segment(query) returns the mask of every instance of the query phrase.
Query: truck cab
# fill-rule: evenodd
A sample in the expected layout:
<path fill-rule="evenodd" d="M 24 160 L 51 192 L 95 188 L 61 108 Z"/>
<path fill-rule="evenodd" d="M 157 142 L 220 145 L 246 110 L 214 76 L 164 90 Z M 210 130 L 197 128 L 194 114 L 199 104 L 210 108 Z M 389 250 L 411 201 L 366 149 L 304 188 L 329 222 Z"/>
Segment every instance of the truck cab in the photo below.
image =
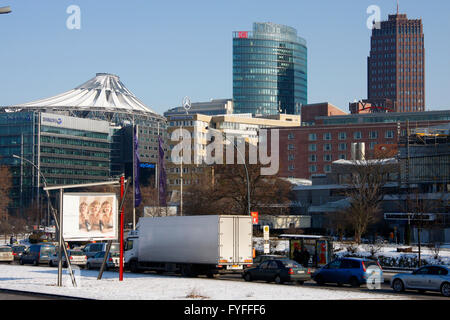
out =
<path fill-rule="evenodd" d="M 124 264 L 125 268 L 129 268 L 129 262 L 133 259 L 137 259 L 138 255 L 138 250 L 139 234 L 138 230 L 131 230 L 128 234 L 125 244 L 124 259 Z"/>

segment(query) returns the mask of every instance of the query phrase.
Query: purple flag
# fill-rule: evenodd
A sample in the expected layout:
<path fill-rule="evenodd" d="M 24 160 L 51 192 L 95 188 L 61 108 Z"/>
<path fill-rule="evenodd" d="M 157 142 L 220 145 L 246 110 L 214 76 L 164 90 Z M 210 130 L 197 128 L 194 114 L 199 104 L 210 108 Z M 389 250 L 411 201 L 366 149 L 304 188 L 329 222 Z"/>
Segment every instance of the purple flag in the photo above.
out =
<path fill-rule="evenodd" d="M 166 206 L 166 174 L 164 164 L 164 154 L 163 141 L 160 135 L 159 138 L 159 156 L 158 160 L 159 176 L 159 200 L 160 206 Z"/>
<path fill-rule="evenodd" d="M 134 126 L 134 158 L 135 156 L 134 163 L 134 183 L 135 201 L 134 206 L 135 208 L 139 206 L 142 200 L 140 188 L 139 183 L 139 171 L 140 165 L 139 154 L 139 150 L 137 134 L 136 126 Z"/>

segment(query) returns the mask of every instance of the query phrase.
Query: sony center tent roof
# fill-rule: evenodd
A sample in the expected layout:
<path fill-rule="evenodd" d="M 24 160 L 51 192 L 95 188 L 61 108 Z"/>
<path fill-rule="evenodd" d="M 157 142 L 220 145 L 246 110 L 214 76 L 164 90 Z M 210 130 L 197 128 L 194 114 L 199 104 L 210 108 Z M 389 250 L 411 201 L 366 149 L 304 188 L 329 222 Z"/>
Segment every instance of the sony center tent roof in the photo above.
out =
<path fill-rule="evenodd" d="M 142 102 L 129 90 L 125 86 L 120 80 L 118 76 L 105 73 L 97 73 L 95 77 L 75 88 L 71 90 L 52 97 L 14 106 L 22 108 L 51 107 L 59 108 L 63 107 L 72 108 L 80 110 L 86 109 L 87 110 L 102 110 L 106 111 L 131 113 L 135 112 L 156 113 Z"/>

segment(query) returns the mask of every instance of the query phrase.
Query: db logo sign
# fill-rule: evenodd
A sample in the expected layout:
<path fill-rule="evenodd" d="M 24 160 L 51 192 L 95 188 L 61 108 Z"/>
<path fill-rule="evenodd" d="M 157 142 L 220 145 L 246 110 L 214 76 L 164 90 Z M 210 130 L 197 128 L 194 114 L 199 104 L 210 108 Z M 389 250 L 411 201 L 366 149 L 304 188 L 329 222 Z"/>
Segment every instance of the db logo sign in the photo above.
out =
<path fill-rule="evenodd" d="M 251 212 L 252 220 L 253 224 L 258 224 L 259 220 L 258 222 L 258 212 Z"/>
<path fill-rule="evenodd" d="M 248 38 L 248 32 L 246 31 L 242 31 L 238 32 L 238 38 Z"/>

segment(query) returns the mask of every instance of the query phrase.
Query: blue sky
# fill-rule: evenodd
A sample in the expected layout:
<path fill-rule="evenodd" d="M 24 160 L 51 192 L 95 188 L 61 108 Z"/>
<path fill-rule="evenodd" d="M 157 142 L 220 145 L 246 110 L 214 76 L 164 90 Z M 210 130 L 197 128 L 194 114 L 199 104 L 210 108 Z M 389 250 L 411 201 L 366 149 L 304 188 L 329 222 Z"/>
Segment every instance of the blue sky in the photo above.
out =
<path fill-rule="evenodd" d="M 369 53 L 370 31 L 365 24 L 370 15 L 366 11 L 370 5 L 379 5 L 383 21 L 396 9 L 396 0 L 325 0 L 319 1 L 289 0 L 165 1 L 141 0 L 71 0 L 0 0 L 0 6 L 11 5 L 13 14 L 0 16 L 0 105 L 17 104 L 51 96 L 69 90 L 93 77 L 98 72 L 107 72 L 119 75 L 123 83 L 145 103 L 159 113 L 181 104 L 183 96 L 190 96 L 192 101 L 204 101 L 214 98 L 232 98 L 232 31 L 251 30 L 253 22 L 271 22 L 293 26 L 308 43 L 308 103 L 327 101 L 347 111 L 349 102 L 367 97 L 367 71 L 366 60 Z M 410 18 L 422 18 L 424 24 L 426 59 L 426 104 L 428 110 L 450 110 L 450 0 L 400 0 L 400 11 Z M 81 30 L 69 30 L 65 24 L 70 15 L 65 12 L 69 5 L 78 5 L 81 10 Z"/>

